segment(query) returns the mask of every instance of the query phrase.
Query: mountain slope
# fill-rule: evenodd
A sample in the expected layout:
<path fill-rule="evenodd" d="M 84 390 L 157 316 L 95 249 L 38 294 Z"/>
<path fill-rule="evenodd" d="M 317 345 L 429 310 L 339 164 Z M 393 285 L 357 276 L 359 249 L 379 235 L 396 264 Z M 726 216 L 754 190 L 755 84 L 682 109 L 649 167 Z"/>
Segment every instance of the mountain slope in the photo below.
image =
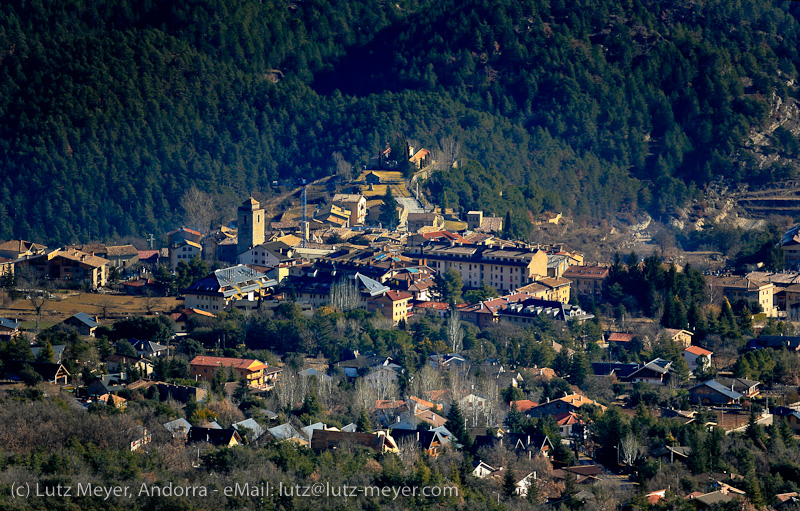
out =
<path fill-rule="evenodd" d="M 52 5 L 17 1 L 0 5 L 0 238 L 19 237 L 62 243 L 162 232 L 181 222 L 180 198 L 192 184 L 212 194 L 221 205 L 247 193 L 269 194 L 272 179 L 325 175 L 335 170 L 334 152 L 358 168 L 387 144 L 406 138 L 435 149 L 445 140 L 458 140 L 462 158 L 475 160 L 456 171 L 435 174 L 427 188 L 444 205 L 485 209 L 499 215 L 513 208 L 517 235 L 525 235 L 527 217 L 554 208 L 593 221 L 643 209 L 665 216 L 719 175 L 746 182 L 796 176 L 796 167 L 783 165 L 781 170 L 752 164 L 740 150 L 750 132 L 766 122 L 772 97 L 793 95 L 798 62 L 798 9 L 768 2 L 679 1 L 465 1 L 349 2 L 256 0 L 156 2 L 66 0 Z M 796 136 L 781 132 L 785 146 L 794 152 Z"/>

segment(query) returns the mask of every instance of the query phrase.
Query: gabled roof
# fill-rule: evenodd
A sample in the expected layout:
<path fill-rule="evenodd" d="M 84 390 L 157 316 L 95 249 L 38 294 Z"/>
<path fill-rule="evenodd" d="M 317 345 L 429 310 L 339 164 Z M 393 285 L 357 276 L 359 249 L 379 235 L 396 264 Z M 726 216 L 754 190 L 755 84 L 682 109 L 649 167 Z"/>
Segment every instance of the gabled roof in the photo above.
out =
<path fill-rule="evenodd" d="M 107 246 L 107 255 L 115 257 L 126 256 L 138 256 L 139 251 L 132 245 L 128 244 L 129 245 Z"/>
<path fill-rule="evenodd" d="M 99 326 L 99 323 L 93 318 L 84 312 L 80 312 L 70 317 L 72 318 L 69 319 L 73 319 L 83 324 L 89 328 L 93 328 Z"/>
<path fill-rule="evenodd" d="M 729 388 L 733 385 L 734 390 L 739 389 L 748 390 L 756 386 L 761 385 L 759 381 L 752 380 L 741 378 L 725 378 L 719 377 L 714 380 L 724 386 Z"/>
<path fill-rule="evenodd" d="M 409 401 L 412 401 L 419 405 L 420 405 L 429 409 L 434 409 L 439 408 L 434 403 L 422 399 L 412 395 L 413 396 L 409 396 Z"/>
<path fill-rule="evenodd" d="M 61 257 L 95 268 L 100 267 L 109 263 L 107 259 L 76 250 L 66 249 L 68 250 L 56 250 L 47 257 Z"/>
<path fill-rule="evenodd" d="M 0 243 L 0 250 L 18 252 L 23 253 L 29 251 L 43 250 L 47 248 L 46 246 L 38 244 L 24 240 L 9 240 L 4 242 Z"/>
<path fill-rule="evenodd" d="M 368 410 L 371 412 L 379 410 L 394 410 L 402 407 L 406 405 L 406 401 L 400 400 L 377 400 L 375 406 Z"/>
<path fill-rule="evenodd" d="M 631 373 L 628 377 L 633 378 L 640 372 L 644 371 L 649 370 L 662 375 L 668 374 L 670 370 L 672 364 L 671 362 L 661 358 L 657 358 L 645 364 Z"/>
<path fill-rule="evenodd" d="M 344 443 L 366 446 L 376 451 L 381 452 L 386 446 L 390 449 L 397 449 L 393 438 L 384 434 L 372 433 L 361 433 L 357 432 L 353 433 L 329 430 L 320 430 L 315 432 L 311 442 L 311 446 L 313 450 L 318 451 L 335 448 Z"/>
<path fill-rule="evenodd" d="M 20 324 L 19 322 L 13 321 L 12 320 L 0 317 L 0 327 L 7 328 L 15 331 L 19 328 Z"/>
<path fill-rule="evenodd" d="M 607 362 L 592 362 L 591 365 L 594 374 L 598 376 L 606 376 L 615 375 L 621 379 L 626 379 L 634 372 L 640 368 L 640 365 L 635 363 Z"/>
<path fill-rule="evenodd" d="M 188 439 L 189 442 L 206 442 L 217 446 L 228 445 L 235 439 L 237 443 L 241 443 L 241 438 L 237 431 L 233 428 L 227 429 L 221 429 L 197 427 L 193 427 L 189 430 Z"/>
<path fill-rule="evenodd" d="M 699 356 L 708 356 L 713 354 L 713 352 L 709 350 L 702 348 L 698 346 L 691 346 L 683 350 L 683 351 Z"/>
<path fill-rule="evenodd" d="M 275 439 L 279 441 L 286 440 L 291 438 L 295 438 L 304 439 L 302 433 L 295 428 L 289 423 L 285 423 L 278 426 L 276 426 L 267 430 Z"/>
<path fill-rule="evenodd" d="M 437 431 L 429 430 L 425 431 L 401 429 L 394 429 L 392 432 L 392 436 L 398 444 L 405 441 L 412 441 L 417 442 L 422 449 L 430 449 L 435 447 L 433 443 L 437 442 L 443 445 L 446 441 Z"/>
<path fill-rule="evenodd" d="M 522 400 L 512 401 L 510 405 L 516 404 L 518 411 L 525 412 L 530 409 L 534 407 L 538 406 L 538 404 L 530 400 L 524 399 L 526 400 Z"/>
<path fill-rule="evenodd" d="M 705 386 L 715 391 L 732 400 L 737 400 L 743 397 L 743 395 L 713 380 L 710 380 L 694 386 L 689 389 L 691 391 L 697 388 Z"/>
<path fill-rule="evenodd" d="M 701 503 L 706 506 L 711 506 L 718 503 L 724 503 L 729 502 L 735 499 L 736 497 L 732 495 L 725 493 L 721 491 L 717 491 L 705 494 L 704 494 L 693 499 Z"/>
<path fill-rule="evenodd" d="M 397 301 L 406 300 L 413 298 L 413 295 L 409 293 L 401 291 L 387 291 L 384 296 L 393 302 Z"/>
<path fill-rule="evenodd" d="M 670 338 L 673 338 L 680 334 L 685 334 L 691 336 L 695 335 L 691 332 L 686 330 L 679 329 L 665 328 L 664 331 L 666 335 Z"/>
<path fill-rule="evenodd" d="M 580 416 L 574 412 L 568 412 L 563 414 L 555 415 L 554 418 L 556 422 L 559 426 L 565 426 L 578 424 L 579 425 L 584 423 Z"/>
<path fill-rule="evenodd" d="M 236 429 L 238 431 L 246 429 L 249 430 L 250 437 L 247 439 L 251 441 L 255 440 L 265 433 L 266 429 L 259 424 L 254 420 L 254 419 L 251 418 L 232 424 L 232 428 Z"/>
<path fill-rule="evenodd" d="M 58 375 L 66 376 L 70 376 L 70 374 L 62 364 L 56 363 L 34 362 L 14 360 L 5 361 L 4 368 L 8 377 L 11 373 L 17 375 L 27 363 L 28 365 L 46 381 L 51 382 L 55 380 Z"/>
<path fill-rule="evenodd" d="M 201 236 L 201 233 L 197 231 L 184 227 L 182 227 L 169 232 L 167 234 L 168 238 L 169 237 L 181 232 L 186 232 L 197 236 Z"/>
<path fill-rule="evenodd" d="M 635 338 L 635 334 L 615 332 L 610 334 L 608 338 L 608 342 L 630 342 Z"/>
<path fill-rule="evenodd" d="M 190 423 L 184 418 L 180 418 L 163 424 L 163 426 L 175 436 L 180 435 L 187 435 L 189 431 L 192 427 Z"/>
<path fill-rule="evenodd" d="M 159 254 L 159 250 L 141 250 L 143 251 L 138 251 L 138 256 L 141 261 L 146 260 L 152 258 L 157 258 Z"/>
<path fill-rule="evenodd" d="M 236 369 L 249 369 L 255 371 L 269 367 L 262 362 L 254 359 L 245 359 L 221 357 L 203 356 L 196 356 L 190 363 L 190 365 L 213 367 L 232 367 Z"/>
<path fill-rule="evenodd" d="M 360 289 L 362 289 L 372 296 L 376 296 L 389 291 L 391 289 L 377 281 L 359 273 L 349 276 L 348 278 L 357 280 L 360 285 Z"/>
<path fill-rule="evenodd" d="M 152 341 L 138 340 L 132 340 L 135 342 L 131 342 L 132 346 L 138 351 L 136 352 L 149 353 L 154 354 L 168 349 L 168 347 Z"/>
<path fill-rule="evenodd" d="M 392 359 L 390 357 L 386 357 L 371 355 L 359 355 L 351 359 L 343 360 L 337 363 L 336 366 L 343 367 L 360 369 L 361 368 L 368 368 L 382 366 L 390 364 Z"/>
<path fill-rule="evenodd" d="M 569 279 L 580 278 L 590 278 L 603 279 L 608 276 L 609 268 L 602 266 L 582 266 L 572 265 L 566 269 L 562 276 Z"/>

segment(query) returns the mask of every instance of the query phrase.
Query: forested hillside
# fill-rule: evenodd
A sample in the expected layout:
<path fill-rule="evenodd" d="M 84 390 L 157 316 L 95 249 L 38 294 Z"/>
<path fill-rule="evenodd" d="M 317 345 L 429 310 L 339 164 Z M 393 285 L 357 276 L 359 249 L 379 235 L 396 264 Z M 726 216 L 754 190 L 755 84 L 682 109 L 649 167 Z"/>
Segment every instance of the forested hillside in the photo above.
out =
<path fill-rule="evenodd" d="M 269 195 L 272 179 L 329 175 L 335 169 L 334 152 L 357 168 L 388 143 L 405 138 L 435 149 L 446 139 L 459 143 L 462 168 L 435 175 L 426 186 L 442 205 L 480 208 L 501 215 L 513 208 L 518 235 L 525 235 L 525 219 L 546 209 L 562 210 L 592 221 L 641 210 L 665 216 L 718 175 L 755 183 L 798 176 L 791 162 L 758 168 L 740 151 L 750 132 L 766 124 L 775 98 L 795 95 L 800 42 L 799 9 L 790 2 L 670 1 L 441 0 L 353 1 L 305 0 L 88 1 L 30 2 L 19 0 L 0 4 L 0 238 L 22 237 L 56 244 L 162 232 L 181 221 L 180 197 L 192 185 L 230 202 L 252 191 Z M 772 145 L 797 146 L 796 136 L 781 132 Z"/>

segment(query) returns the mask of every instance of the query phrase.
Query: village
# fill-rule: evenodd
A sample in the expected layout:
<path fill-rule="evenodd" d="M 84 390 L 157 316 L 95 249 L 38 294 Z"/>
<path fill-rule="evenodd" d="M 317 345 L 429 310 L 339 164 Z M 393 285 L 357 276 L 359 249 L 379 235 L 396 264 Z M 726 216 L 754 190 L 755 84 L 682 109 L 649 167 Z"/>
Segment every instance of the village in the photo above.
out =
<path fill-rule="evenodd" d="M 430 204 L 417 187 L 430 165 L 430 151 L 409 149 L 412 176 L 379 164 L 327 195 L 309 200 L 305 182 L 299 188 L 298 199 L 277 213 L 250 196 L 238 206 L 236 220 L 205 233 L 182 225 L 163 236 L 163 246 L 87 244 L 54 248 L 21 239 L 0 242 L 2 372 L 4 389 L 43 388 L 48 393 L 63 393 L 90 413 L 125 413 L 150 400 L 170 405 L 164 421 L 125 432 L 131 451 L 158 449 L 165 443 L 192 443 L 207 449 L 246 449 L 271 443 L 285 443 L 317 453 L 362 447 L 379 454 L 394 453 L 405 461 L 457 451 L 468 453 L 471 474 L 497 493 L 551 503 L 592 501 L 596 485 L 608 485 L 655 505 L 676 492 L 700 509 L 749 498 L 744 476 L 711 461 L 682 488 L 645 486 L 643 475 L 672 464 L 696 464 L 698 444 L 682 443 L 672 432 L 691 424 L 710 435 L 755 435 L 766 427 L 794 442 L 800 430 L 800 336 L 793 336 L 792 322 L 800 317 L 800 272 L 770 272 L 756 266 L 744 275 L 681 268 L 651 259 L 586 261 L 583 254 L 560 244 L 534 244 L 508 238 L 504 216 L 482 211 L 456 211 Z M 662 302 L 662 321 L 606 305 L 622 269 L 658 272 L 662 279 L 696 278 L 688 285 L 715 315 L 717 327 L 699 327 L 699 316 Z M 668 420 L 671 441 L 646 441 L 625 423 Z M 786 269 L 800 266 L 800 227 L 794 227 L 780 240 Z M 796 491 L 766 496 L 776 506 L 799 501 Z M 741 350 L 728 343 L 734 329 L 743 343 Z M 553 213 L 538 221 L 557 224 L 562 215 Z"/>

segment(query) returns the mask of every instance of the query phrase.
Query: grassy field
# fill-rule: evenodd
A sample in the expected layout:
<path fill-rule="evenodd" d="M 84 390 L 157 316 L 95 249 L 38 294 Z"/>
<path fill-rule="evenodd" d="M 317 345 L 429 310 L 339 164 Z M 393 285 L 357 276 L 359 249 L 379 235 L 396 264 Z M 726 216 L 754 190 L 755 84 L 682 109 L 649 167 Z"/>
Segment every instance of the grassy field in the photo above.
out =
<path fill-rule="evenodd" d="M 56 294 L 56 298 L 45 303 L 42 310 L 41 325 L 50 325 L 58 323 L 79 312 L 84 312 L 92 316 L 98 316 L 101 323 L 134 315 L 143 315 L 147 313 L 147 297 L 72 292 L 68 294 Z M 0 300 L 0 316 L 22 322 L 24 326 L 35 323 L 36 317 L 35 309 L 27 299 L 20 299 L 12 302 Z M 184 302 L 173 297 L 155 297 L 149 298 L 152 313 L 164 313 L 183 308 Z"/>

